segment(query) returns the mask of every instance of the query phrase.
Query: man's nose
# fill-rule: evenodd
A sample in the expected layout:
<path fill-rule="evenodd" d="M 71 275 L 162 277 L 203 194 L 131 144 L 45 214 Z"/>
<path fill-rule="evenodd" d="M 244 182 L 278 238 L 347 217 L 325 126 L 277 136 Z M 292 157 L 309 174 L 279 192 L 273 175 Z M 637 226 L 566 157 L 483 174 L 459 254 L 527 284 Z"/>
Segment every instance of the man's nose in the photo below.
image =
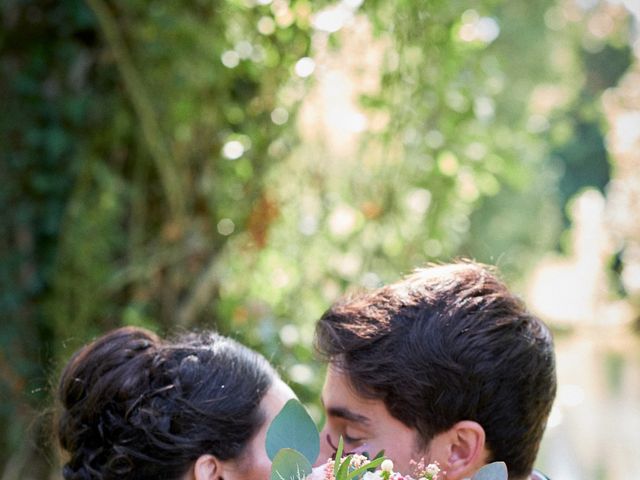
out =
<path fill-rule="evenodd" d="M 329 458 L 333 456 L 333 448 L 329 444 L 327 438 L 327 432 L 325 427 L 320 433 L 320 449 L 319 454 L 314 465 L 315 466 L 322 465 L 327 462 Z"/>

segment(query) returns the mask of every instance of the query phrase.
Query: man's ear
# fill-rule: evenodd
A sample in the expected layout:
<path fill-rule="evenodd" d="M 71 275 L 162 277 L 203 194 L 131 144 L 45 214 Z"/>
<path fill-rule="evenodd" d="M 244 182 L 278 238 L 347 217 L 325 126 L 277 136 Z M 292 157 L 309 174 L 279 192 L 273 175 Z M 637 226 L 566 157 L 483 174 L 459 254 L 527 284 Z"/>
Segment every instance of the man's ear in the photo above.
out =
<path fill-rule="evenodd" d="M 206 454 L 208 455 L 201 455 L 196 461 L 192 469 L 193 477 L 192 475 L 193 480 L 222 480 L 222 464 L 214 456 Z"/>
<path fill-rule="evenodd" d="M 485 464 L 488 458 L 488 451 L 485 444 L 485 433 L 483 427 L 477 422 L 464 420 L 457 423 L 450 429 L 436 436 L 432 441 L 429 448 L 431 460 L 437 460 L 440 464 L 441 469 L 445 471 L 447 480 L 456 480 L 470 477 Z"/>

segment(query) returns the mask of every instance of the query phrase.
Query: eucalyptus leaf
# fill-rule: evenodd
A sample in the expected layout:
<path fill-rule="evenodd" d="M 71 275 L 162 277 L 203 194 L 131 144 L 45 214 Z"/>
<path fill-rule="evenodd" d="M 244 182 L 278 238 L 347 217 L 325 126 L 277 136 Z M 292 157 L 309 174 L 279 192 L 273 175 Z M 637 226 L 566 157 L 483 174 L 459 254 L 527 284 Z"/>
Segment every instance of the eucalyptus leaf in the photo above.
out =
<path fill-rule="evenodd" d="M 295 399 L 290 399 L 279 413 L 274 419 L 267 432 L 266 441 L 266 450 L 270 459 L 274 462 L 278 452 L 282 449 L 290 449 L 295 450 L 304 456 L 311 465 L 316 459 L 319 453 L 319 432 L 314 422 L 300 402 Z"/>
<path fill-rule="evenodd" d="M 506 465 L 504 462 L 494 462 L 484 466 L 473 476 L 471 480 L 508 480 L 508 473 Z"/>
<path fill-rule="evenodd" d="M 302 454 L 295 450 L 287 448 L 283 448 L 278 452 L 273 460 L 270 480 L 303 480 L 308 475 L 312 473 L 312 465 Z"/>

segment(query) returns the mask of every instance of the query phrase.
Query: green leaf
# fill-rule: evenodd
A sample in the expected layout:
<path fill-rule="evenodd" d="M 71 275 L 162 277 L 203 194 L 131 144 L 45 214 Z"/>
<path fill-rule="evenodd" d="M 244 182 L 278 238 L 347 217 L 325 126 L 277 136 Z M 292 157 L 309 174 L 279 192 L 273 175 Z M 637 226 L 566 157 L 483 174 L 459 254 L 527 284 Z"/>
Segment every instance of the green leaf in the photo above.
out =
<path fill-rule="evenodd" d="M 335 470 L 335 480 L 346 480 L 348 477 L 348 469 L 350 465 L 352 459 L 352 455 L 348 455 L 337 468 L 337 460 L 334 466 Z"/>
<path fill-rule="evenodd" d="M 494 462 L 484 466 L 473 476 L 471 480 L 508 480 L 508 473 L 506 465 L 504 462 Z"/>
<path fill-rule="evenodd" d="M 358 477 L 358 476 L 379 466 L 385 459 L 384 457 L 380 458 L 376 458 L 367 464 L 352 471 L 347 475 L 347 480 L 350 480 Z"/>
<path fill-rule="evenodd" d="M 342 456 L 344 445 L 342 436 L 340 436 L 339 439 L 338 446 L 335 455 L 334 471 L 336 472 L 339 470 L 342 458 Z"/>
<path fill-rule="evenodd" d="M 280 450 L 286 448 L 298 451 L 311 463 L 314 463 L 319 453 L 319 433 L 312 419 L 299 401 L 294 398 L 288 401 L 280 412 L 274 419 L 267 432 L 266 441 L 266 450 L 269 457 L 273 462 Z"/>
<path fill-rule="evenodd" d="M 302 454 L 295 450 L 286 448 L 279 451 L 273 460 L 270 480 L 303 480 L 308 475 L 312 473 L 312 465 Z"/>

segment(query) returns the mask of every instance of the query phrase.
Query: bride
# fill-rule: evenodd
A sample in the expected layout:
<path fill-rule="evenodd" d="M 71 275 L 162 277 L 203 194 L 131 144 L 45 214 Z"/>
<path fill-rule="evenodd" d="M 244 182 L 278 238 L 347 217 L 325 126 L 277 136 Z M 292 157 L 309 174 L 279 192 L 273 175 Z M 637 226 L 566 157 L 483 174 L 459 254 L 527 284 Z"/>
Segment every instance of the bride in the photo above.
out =
<path fill-rule="evenodd" d="M 64 480 L 125 480 L 129 479 L 206 480 L 265 480 L 269 478 L 271 465 L 264 448 L 266 431 L 272 419 L 294 394 L 262 356 L 230 339 L 214 333 L 189 334 L 173 340 L 164 340 L 143 328 L 124 327 L 106 334 L 76 352 L 63 370 L 58 388 L 59 412 L 56 435 L 67 458 L 63 470 Z"/>

